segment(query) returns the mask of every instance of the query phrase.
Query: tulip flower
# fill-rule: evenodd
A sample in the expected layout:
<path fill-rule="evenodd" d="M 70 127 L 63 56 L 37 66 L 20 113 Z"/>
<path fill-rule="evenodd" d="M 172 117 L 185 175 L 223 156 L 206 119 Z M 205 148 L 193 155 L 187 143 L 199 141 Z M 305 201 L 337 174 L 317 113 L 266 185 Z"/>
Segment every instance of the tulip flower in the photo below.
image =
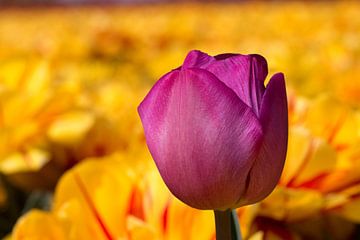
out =
<path fill-rule="evenodd" d="M 283 73 L 277 73 L 271 79 L 265 89 L 264 82 L 268 72 L 266 60 L 260 55 L 223 54 L 213 57 L 199 51 L 191 51 L 187 56 L 182 66 L 163 76 L 153 87 L 138 108 L 139 114 L 144 128 L 147 145 L 163 179 L 171 192 L 182 201 L 192 207 L 200 209 L 226 210 L 257 202 L 263 199 L 272 192 L 280 177 L 286 156 L 288 132 L 288 116 L 285 83 Z"/>

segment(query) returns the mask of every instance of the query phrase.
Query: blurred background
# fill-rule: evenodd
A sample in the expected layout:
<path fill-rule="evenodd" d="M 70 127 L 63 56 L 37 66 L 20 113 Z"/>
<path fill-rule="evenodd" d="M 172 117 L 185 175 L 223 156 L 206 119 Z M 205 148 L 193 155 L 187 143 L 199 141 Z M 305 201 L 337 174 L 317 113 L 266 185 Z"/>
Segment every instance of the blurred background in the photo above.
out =
<path fill-rule="evenodd" d="M 270 75 L 280 71 L 285 73 L 288 93 L 290 130 L 288 154 L 284 171 L 276 190 L 261 203 L 239 209 L 238 214 L 244 239 L 360 239 L 360 16 L 360 4 L 355 1 L 298 1 L 243 1 L 239 2 L 227 1 L 197 2 L 141 0 L 88 1 L 2 0 L 0 6 L 0 236 L 6 239 L 52 240 L 125 239 L 209 239 L 216 239 L 212 212 L 193 210 L 172 197 L 163 183 L 148 152 L 136 108 L 156 80 L 168 71 L 181 65 L 188 51 L 196 48 L 213 55 L 226 52 L 241 53 L 259 53 L 268 60 Z"/>

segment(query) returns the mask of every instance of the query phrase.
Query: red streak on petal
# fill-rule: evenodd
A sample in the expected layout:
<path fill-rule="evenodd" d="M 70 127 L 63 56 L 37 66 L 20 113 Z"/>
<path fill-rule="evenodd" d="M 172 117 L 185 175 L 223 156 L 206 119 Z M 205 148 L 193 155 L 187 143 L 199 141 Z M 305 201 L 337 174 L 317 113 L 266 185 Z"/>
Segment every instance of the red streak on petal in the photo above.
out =
<path fill-rule="evenodd" d="M 349 148 L 349 144 L 338 144 L 335 146 L 335 150 L 338 152 L 344 151 L 345 150 Z"/>
<path fill-rule="evenodd" d="M 96 219 L 96 220 L 100 226 L 101 229 L 108 240 L 114 240 L 116 239 L 112 237 L 109 230 L 108 230 L 99 213 L 96 208 L 96 207 L 91 198 L 89 194 L 86 189 L 86 187 L 78 174 L 74 173 L 74 177 L 75 181 L 81 192 L 83 196 L 91 211 Z"/>
<path fill-rule="evenodd" d="M 297 185 L 296 186 L 296 187 L 301 188 L 313 189 L 317 189 L 318 191 L 323 192 L 322 189 L 323 191 L 322 187 L 324 179 L 329 176 L 329 173 L 320 173 L 320 174 L 316 176 L 311 179 Z"/>
<path fill-rule="evenodd" d="M 143 199 L 141 191 L 137 188 L 139 187 L 134 187 L 134 189 L 133 189 L 130 197 L 130 201 L 128 209 L 128 214 L 131 215 L 132 215 L 144 221 L 145 221 L 145 216 L 143 203 L 142 199 Z"/>
<path fill-rule="evenodd" d="M 168 224 L 168 218 L 169 206 L 169 202 L 166 206 L 162 215 L 162 224 L 163 230 L 164 236 L 167 230 Z"/>
<path fill-rule="evenodd" d="M 297 172 L 298 174 L 302 174 L 300 173 L 303 172 L 307 165 L 314 153 L 315 147 L 315 143 L 314 139 L 311 139 L 306 154 L 302 163 Z M 297 175 L 294 175 L 287 184 L 287 187 L 296 187 L 295 184 L 295 180 L 296 182 Z"/>
<path fill-rule="evenodd" d="M 343 125 L 344 123 L 346 118 L 346 114 L 343 114 L 343 115 L 339 117 L 334 126 L 331 130 L 328 138 L 328 142 L 331 144 L 332 144 L 337 134 Z"/>

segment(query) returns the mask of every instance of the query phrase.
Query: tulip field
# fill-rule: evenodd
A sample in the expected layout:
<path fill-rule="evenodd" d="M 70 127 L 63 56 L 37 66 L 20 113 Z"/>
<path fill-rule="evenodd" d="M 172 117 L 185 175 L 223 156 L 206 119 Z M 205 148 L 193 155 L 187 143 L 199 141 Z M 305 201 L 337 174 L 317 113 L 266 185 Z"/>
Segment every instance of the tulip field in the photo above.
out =
<path fill-rule="evenodd" d="M 289 132 L 286 161 L 280 180 L 272 193 L 260 202 L 238 208 L 237 213 L 243 238 L 252 240 L 323 239 L 360 239 L 360 2 L 253 2 L 238 3 L 188 3 L 141 5 L 42 6 L 23 8 L 12 7 L 0 8 L 0 237 L 9 240 L 216 240 L 214 213 L 208 210 L 197 210 L 183 203 L 171 194 L 160 175 L 147 146 L 143 127 L 137 108 L 156 81 L 166 73 L 182 64 L 188 52 L 196 48 L 211 55 L 224 53 L 259 54 L 266 58 L 269 70 L 265 85 L 276 72 L 284 73 L 287 91 Z M 268 172 L 269 164 L 261 171 Z"/>

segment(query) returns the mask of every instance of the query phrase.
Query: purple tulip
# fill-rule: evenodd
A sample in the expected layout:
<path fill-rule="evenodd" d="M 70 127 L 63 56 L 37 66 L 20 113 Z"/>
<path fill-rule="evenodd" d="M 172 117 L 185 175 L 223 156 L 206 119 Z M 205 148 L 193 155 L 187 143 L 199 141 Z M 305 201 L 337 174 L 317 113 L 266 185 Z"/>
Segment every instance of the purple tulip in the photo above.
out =
<path fill-rule="evenodd" d="M 199 51 L 191 51 L 187 56 L 182 66 L 166 74 L 156 83 L 140 105 L 138 109 L 145 132 L 147 144 L 163 179 L 172 193 L 178 198 L 194 208 L 223 210 L 235 208 L 262 200 L 275 188 L 282 171 L 287 151 L 288 123 L 287 102 L 284 75 L 280 73 L 274 74 L 265 89 L 264 82 L 268 72 L 266 59 L 259 55 L 224 54 L 213 57 Z"/>

